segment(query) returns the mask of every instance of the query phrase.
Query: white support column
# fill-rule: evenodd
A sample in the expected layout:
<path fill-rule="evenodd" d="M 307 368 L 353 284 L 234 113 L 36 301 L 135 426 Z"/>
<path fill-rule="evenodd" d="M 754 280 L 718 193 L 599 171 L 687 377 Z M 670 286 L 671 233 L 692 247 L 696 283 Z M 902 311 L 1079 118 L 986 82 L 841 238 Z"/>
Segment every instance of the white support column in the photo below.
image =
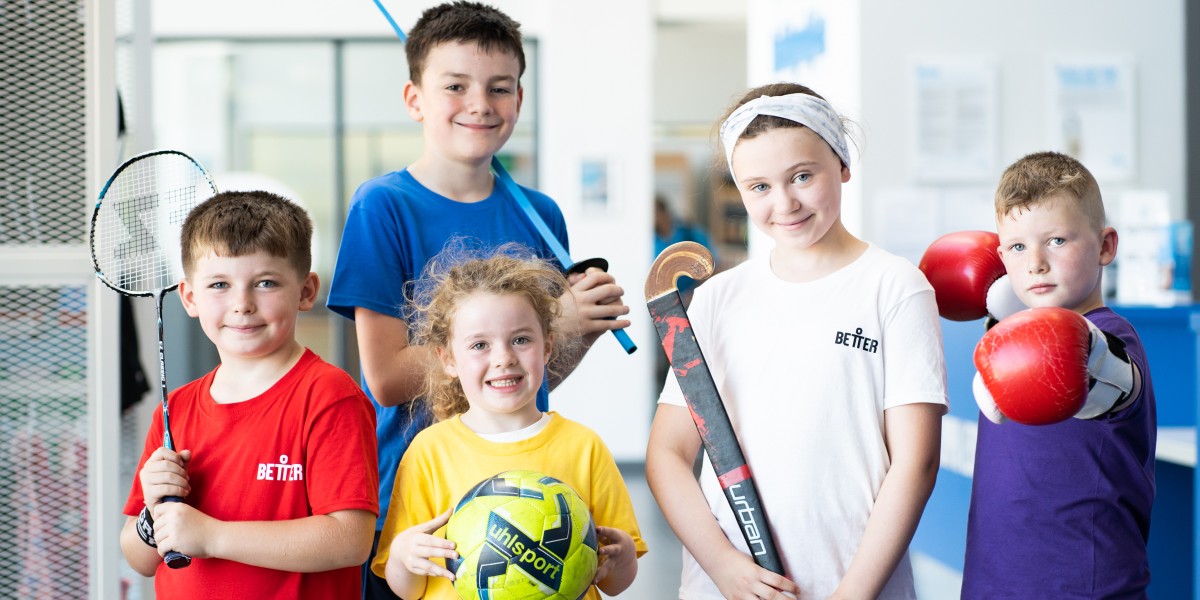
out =
<path fill-rule="evenodd" d="M 118 489 L 120 444 L 119 408 L 120 396 L 119 375 L 118 296 L 95 278 L 88 276 L 88 378 L 88 546 L 89 599 L 120 598 L 119 563 L 124 560 L 119 545 L 122 500 L 125 490 Z M 85 4 L 86 42 L 87 197 L 95 199 L 116 162 L 116 118 L 117 112 L 115 78 L 115 0 L 86 0 Z M 86 248 L 72 263 L 87 268 L 90 254 Z M 90 214 L 81 215 L 82 228 L 89 231 Z"/>
<path fill-rule="evenodd" d="M 569 230 L 571 255 L 576 260 L 599 256 L 606 258 L 630 308 L 628 333 L 639 349 L 632 355 L 626 354 L 611 334 L 598 338 L 577 370 L 551 394 L 551 408 L 593 428 L 605 439 L 618 462 L 642 461 L 658 388 L 653 382 L 654 355 L 661 352 L 641 293 L 653 254 L 652 233 L 653 163 L 651 125 L 654 18 L 648 3 L 637 0 L 611 0 L 600 3 L 547 2 L 537 14 L 516 16 L 538 41 L 541 61 L 539 132 L 540 188 L 556 200 L 563 211 Z"/>

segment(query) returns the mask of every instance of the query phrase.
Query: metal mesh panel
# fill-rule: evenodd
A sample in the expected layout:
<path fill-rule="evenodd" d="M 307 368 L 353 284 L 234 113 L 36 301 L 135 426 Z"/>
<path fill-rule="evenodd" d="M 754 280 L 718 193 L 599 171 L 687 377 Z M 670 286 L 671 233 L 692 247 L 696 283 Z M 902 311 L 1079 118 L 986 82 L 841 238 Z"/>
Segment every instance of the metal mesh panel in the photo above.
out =
<path fill-rule="evenodd" d="M 0 160 L 0 244 L 48 244 L 84 242 L 85 233 L 81 226 L 87 213 L 85 147 L 83 141 L 85 129 L 85 53 L 81 3 L 76 2 L 39 0 L 22 2 L 0 2 L 0 37 L 4 44 L 0 56 Z"/>
<path fill-rule="evenodd" d="M 82 598 L 88 594 L 87 552 L 87 341 L 86 287 L 0 287 L 0 598 Z"/>

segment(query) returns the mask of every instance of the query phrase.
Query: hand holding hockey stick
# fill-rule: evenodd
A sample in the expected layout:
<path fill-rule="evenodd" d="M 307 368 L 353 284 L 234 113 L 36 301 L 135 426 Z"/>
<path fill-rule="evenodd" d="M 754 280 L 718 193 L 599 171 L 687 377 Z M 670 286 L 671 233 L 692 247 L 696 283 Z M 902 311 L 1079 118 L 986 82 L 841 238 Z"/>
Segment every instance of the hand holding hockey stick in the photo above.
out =
<path fill-rule="evenodd" d="M 655 260 L 646 281 L 645 295 L 649 312 L 701 438 L 702 442 L 728 502 L 739 522 L 743 536 L 756 563 L 760 566 L 783 576 L 783 568 L 748 466 L 724 406 L 693 332 L 676 285 L 677 277 L 685 275 L 699 282 L 709 277 L 715 271 L 712 256 L 702 245 L 694 242 L 680 242 L 667 247 Z"/>

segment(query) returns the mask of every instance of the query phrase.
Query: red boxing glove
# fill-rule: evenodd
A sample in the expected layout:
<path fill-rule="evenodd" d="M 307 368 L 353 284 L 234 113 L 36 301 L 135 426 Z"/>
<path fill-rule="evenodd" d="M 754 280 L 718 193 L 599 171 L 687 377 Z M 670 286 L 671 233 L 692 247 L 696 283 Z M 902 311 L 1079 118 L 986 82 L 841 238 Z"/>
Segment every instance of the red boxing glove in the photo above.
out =
<path fill-rule="evenodd" d="M 990 314 L 998 320 L 1026 307 L 1016 297 L 1005 277 L 1006 271 L 998 253 L 999 239 L 996 233 L 982 231 L 963 231 L 944 235 L 933 242 L 924 254 L 918 265 L 934 289 L 940 316 L 955 321 L 971 321 Z"/>
<path fill-rule="evenodd" d="M 974 362 L 984 385 L 1002 414 L 1012 420 L 1029 425 L 1051 424 L 1073 417 L 1083 408 L 1090 389 L 1089 361 L 1093 340 L 1088 321 L 1077 313 L 1063 308 L 1043 307 L 1019 312 L 1002 321 L 987 332 L 978 343 L 974 355 Z"/>

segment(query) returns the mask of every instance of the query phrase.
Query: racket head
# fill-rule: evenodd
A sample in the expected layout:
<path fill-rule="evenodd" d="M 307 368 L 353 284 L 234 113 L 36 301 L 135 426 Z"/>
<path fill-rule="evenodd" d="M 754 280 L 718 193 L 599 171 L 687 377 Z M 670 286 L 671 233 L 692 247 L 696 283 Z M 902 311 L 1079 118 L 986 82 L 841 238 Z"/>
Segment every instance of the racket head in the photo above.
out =
<path fill-rule="evenodd" d="M 93 265 L 97 277 L 113 290 L 129 296 L 151 296 L 174 289 L 183 275 L 181 259 L 180 234 L 183 222 L 194 207 L 218 192 L 211 176 L 194 158 L 175 150 L 156 150 L 132 157 L 118 167 L 103 186 L 92 215 L 89 240 Z"/>

